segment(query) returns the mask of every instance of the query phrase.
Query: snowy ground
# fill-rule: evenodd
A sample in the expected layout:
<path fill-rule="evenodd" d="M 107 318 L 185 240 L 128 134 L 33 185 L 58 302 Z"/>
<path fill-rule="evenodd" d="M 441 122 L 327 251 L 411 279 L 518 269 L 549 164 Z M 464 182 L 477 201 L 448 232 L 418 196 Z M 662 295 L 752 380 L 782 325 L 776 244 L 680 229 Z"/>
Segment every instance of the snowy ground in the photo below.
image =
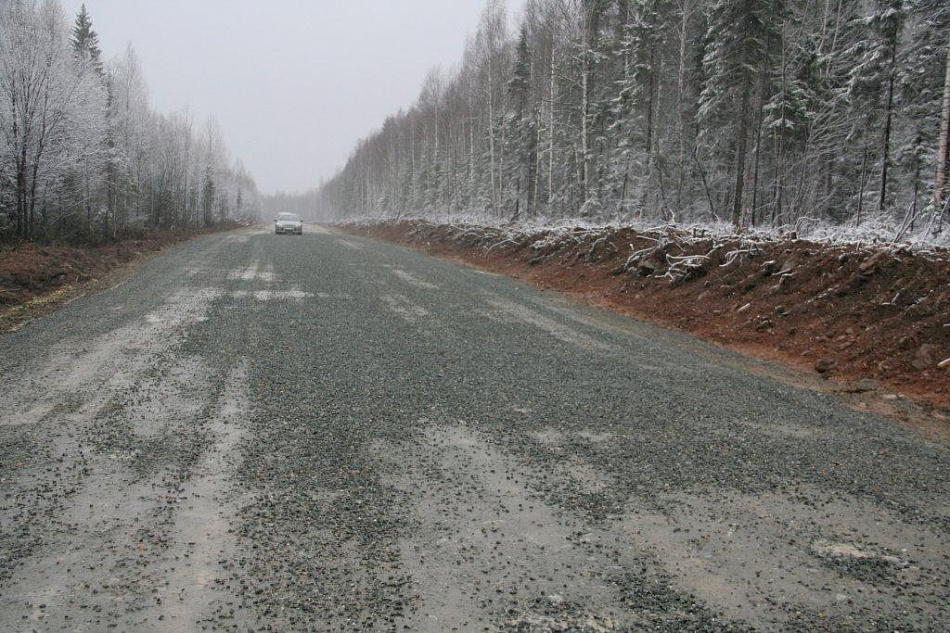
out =
<path fill-rule="evenodd" d="M 711 222 L 687 223 L 628 220 L 599 220 L 579 218 L 543 218 L 529 219 L 514 223 L 473 214 L 426 214 L 402 214 L 398 216 L 349 218 L 340 221 L 348 225 L 371 226 L 397 221 L 419 220 L 433 224 L 474 228 L 481 227 L 513 233 L 543 233 L 573 231 L 580 229 L 596 232 L 605 230 L 628 229 L 643 233 L 668 232 L 726 239 L 735 238 L 740 236 L 759 241 L 777 241 L 795 238 L 830 245 L 906 248 L 923 251 L 941 251 L 950 247 L 950 222 L 939 232 L 934 230 L 933 223 L 920 221 L 914 226 L 896 224 L 890 220 L 871 219 L 859 225 L 850 224 L 834 225 L 804 217 L 797 224 L 774 227 L 746 227 L 739 234 L 729 222 Z"/>

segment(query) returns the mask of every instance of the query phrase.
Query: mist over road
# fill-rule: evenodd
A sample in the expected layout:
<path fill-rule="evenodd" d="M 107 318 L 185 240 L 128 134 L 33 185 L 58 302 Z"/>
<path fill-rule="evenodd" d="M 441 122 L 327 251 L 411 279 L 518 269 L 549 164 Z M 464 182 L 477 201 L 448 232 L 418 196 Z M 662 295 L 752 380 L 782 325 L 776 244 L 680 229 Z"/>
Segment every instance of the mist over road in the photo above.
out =
<path fill-rule="evenodd" d="M 894 422 L 849 410 L 832 398 L 764 379 L 749 361 L 680 335 L 569 302 L 509 280 L 370 240 L 307 225 L 304 236 L 275 236 L 268 227 L 212 235 L 146 260 L 126 283 L 76 302 L 0 340 L 0 630 L 304 630 L 502 630 L 525 631 L 874 629 L 935 630 L 950 622 L 950 449 Z"/>

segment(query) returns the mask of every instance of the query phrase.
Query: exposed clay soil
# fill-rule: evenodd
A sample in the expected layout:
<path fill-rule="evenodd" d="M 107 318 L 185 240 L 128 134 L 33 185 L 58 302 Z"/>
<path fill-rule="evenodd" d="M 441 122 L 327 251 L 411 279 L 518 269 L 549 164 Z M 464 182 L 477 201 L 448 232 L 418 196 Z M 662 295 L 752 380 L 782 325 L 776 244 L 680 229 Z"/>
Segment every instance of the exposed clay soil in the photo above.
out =
<path fill-rule="evenodd" d="M 414 220 L 343 226 L 349 232 L 390 241 L 528 281 L 539 286 L 565 292 L 636 317 L 673 327 L 753 356 L 816 371 L 824 377 L 845 382 L 855 391 L 872 390 L 875 382 L 920 401 L 944 408 L 950 407 L 950 253 L 943 251 L 916 252 L 892 246 L 830 245 L 794 239 L 772 240 L 742 236 L 724 238 L 670 230 L 640 232 L 627 228 L 537 230 L 441 225 Z"/>
<path fill-rule="evenodd" d="M 54 300 L 85 284 L 100 278 L 121 265 L 179 242 L 216 231 L 229 230 L 242 226 L 235 222 L 227 222 L 210 228 L 149 231 L 136 238 L 131 238 L 97 246 L 70 246 L 51 244 L 24 243 L 13 246 L 0 247 L 0 311 L 39 299 L 48 297 Z"/>

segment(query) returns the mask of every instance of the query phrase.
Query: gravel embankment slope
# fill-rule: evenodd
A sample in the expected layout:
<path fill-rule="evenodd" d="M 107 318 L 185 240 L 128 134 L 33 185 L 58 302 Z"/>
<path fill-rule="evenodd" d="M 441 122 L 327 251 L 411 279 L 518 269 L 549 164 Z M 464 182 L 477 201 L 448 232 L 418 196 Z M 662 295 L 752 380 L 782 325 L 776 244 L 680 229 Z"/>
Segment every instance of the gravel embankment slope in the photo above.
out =
<path fill-rule="evenodd" d="M 312 229 L 300 239 L 256 229 L 193 241 L 145 262 L 128 284 L 83 299 L 0 339 L 0 416 L 0 630 L 249 630 L 508 630 L 512 631 L 709 630 L 938 630 L 950 619 L 950 448 L 890 421 L 849 410 L 832 398 L 771 381 L 746 360 L 681 335 L 573 303 L 494 276 L 375 241 Z"/>

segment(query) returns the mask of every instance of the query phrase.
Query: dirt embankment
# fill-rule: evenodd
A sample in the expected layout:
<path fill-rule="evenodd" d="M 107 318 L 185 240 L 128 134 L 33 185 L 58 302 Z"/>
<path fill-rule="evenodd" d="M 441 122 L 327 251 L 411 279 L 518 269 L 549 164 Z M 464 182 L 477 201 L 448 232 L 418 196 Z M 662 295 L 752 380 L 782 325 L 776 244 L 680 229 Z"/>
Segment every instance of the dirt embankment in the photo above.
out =
<path fill-rule="evenodd" d="M 21 312 L 33 311 L 31 304 L 54 304 L 68 298 L 84 287 L 102 278 L 117 267 L 172 245 L 205 234 L 244 226 L 236 222 L 226 222 L 211 228 L 149 231 L 140 236 L 98 246 L 84 247 L 28 243 L 0 248 L 0 321 L 15 321 L 24 316 Z"/>
<path fill-rule="evenodd" d="M 813 370 L 824 376 L 847 382 L 856 391 L 874 389 L 870 380 L 938 407 L 950 407 L 950 253 L 943 251 L 915 252 L 891 246 L 828 245 L 800 240 L 770 240 L 749 236 L 715 237 L 700 233 L 665 229 L 643 232 L 625 228 L 549 230 L 437 225 L 418 220 L 343 226 L 350 232 L 391 241 L 519 278 L 541 286 L 578 295 L 592 303 L 607 306 L 639 318 L 668 325 L 754 356 Z"/>

